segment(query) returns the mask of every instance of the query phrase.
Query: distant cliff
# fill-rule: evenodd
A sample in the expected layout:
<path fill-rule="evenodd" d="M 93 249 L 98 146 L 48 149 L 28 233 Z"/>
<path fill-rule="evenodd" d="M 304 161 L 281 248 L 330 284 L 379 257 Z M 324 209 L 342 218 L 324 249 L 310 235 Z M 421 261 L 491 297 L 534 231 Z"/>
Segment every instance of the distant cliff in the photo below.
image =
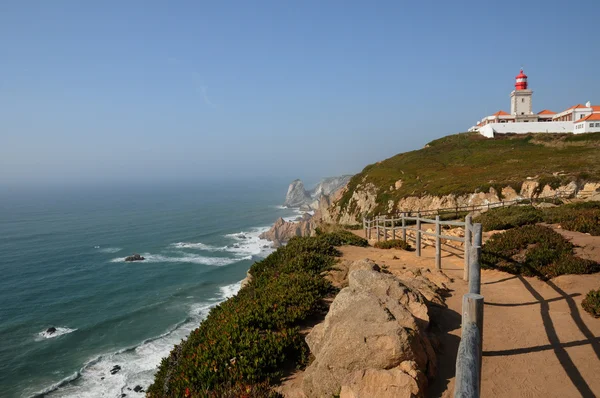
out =
<path fill-rule="evenodd" d="M 295 208 L 302 208 L 306 210 L 317 210 L 319 206 L 319 201 L 321 197 L 330 195 L 346 185 L 352 176 L 348 175 L 324 178 L 311 190 L 306 190 L 302 181 L 298 179 L 293 181 L 289 186 L 284 204 L 285 206 Z"/>

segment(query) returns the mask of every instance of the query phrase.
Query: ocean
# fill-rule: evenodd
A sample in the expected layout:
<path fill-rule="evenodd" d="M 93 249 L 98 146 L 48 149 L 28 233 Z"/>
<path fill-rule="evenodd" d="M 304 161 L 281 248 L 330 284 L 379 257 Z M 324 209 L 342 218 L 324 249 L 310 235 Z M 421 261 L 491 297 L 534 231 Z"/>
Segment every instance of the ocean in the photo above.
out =
<path fill-rule="evenodd" d="M 284 200 L 286 185 L 274 184 L 215 184 L 154 187 L 130 187 L 12 191 L 0 191 L 0 397 L 120 397 L 124 392 L 128 397 L 145 395 L 132 390 L 137 386 L 147 388 L 161 359 L 205 318 L 212 307 L 236 293 L 251 264 L 271 253 L 270 243 L 257 237 L 279 217 L 292 219 L 298 216 L 297 211 L 279 206 Z M 125 262 L 124 258 L 133 253 L 140 253 L 147 260 L 139 262 Z M 57 331 L 50 335 L 44 332 L 54 326 Z M 121 369 L 111 373 L 116 364 Z"/>

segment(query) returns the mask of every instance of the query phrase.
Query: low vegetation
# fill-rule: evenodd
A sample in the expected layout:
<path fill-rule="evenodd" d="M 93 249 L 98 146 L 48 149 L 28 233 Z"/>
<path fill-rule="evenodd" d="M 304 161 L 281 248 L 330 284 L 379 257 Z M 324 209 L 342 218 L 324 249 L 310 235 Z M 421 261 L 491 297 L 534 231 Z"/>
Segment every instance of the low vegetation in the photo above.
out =
<path fill-rule="evenodd" d="M 586 296 L 583 300 L 581 304 L 583 309 L 598 319 L 600 316 L 600 289 L 597 290 L 592 290 L 588 292 Z"/>
<path fill-rule="evenodd" d="M 401 239 L 391 239 L 393 240 L 382 241 L 376 242 L 374 245 L 375 248 L 384 249 L 393 249 L 410 250 L 411 246 L 405 241 Z"/>
<path fill-rule="evenodd" d="M 482 246 L 481 263 L 483 268 L 492 268 L 511 273 L 529 276 L 536 276 L 542 279 L 547 279 L 566 274 L 588 274 L 600 271 L 600 264 L 593 261 L 579 258 L 574 256 L 573 245 L 558 233 L 547 227 L 536 225 L 524 225 L 493 236 Z"/>
<path fill-rule="evenodd" d="M 526 205 L 524 206 L 514 206 L 492 209 L 474 218 L 473 222 L 482 224 L 482 228 L 486 231 L 497 230 L 504 230 L 525 225 L 535 224 L 542 221 L 543 218 L 542 211 L 531 206 Z"/>
<path fill-rule="evenodd" d="M 591 235 L 600 236 L 600 202 L 596 201 L 594 202 L 585 202 L 569 204 L 544 210 L 544 222 L 555 224 L 560 224 L 562 228 L 571 231 L 586 233 Z"/>
<path fill-rule="evenodd" d="M 155 376 L 154 382 L 148 389 L 148 397 L 279 397 L 270 390 L 269 385 L 280 377 L 285 369 L 304 366 L 308 359 L 308 349 L 300 333 L 300 328 L 308 319 L 326 310 L 322 299 L 334 291 L 331 284 L 320 274 L 334 265 L 339 252 L 334 246 L 344 244 L 357 244 L 362 245 L 366 242 L 348 231 L 323 233 L 315 237 L 292 238 L 286 246 L 282 247 L 263 260 L 255 263 L 249 270 L 254 279 L 235 296 L 214 308 L 197 329 L 192 332 L 187 339 L 173 349 L 168 357 L 163 359 Z"/>
<path fill-rule="evenodd" d="M 336 204 L 349 213 L 355 213 L 356 202 L 351 198 L 355 191 L 365 189 L 368 183 L 376 193 L 376 207 L 371 210 L 369 216 L 389 213 L 388 204 L 390 200 L 397 203 L 399 199 L 409 196 L 460 194 L 489 191 L 491 187 L 501 194 L 502 187 L 511 186 L 518 192 L 527 177 L 538 176 L 539 180 L 554 186 L 558 186 L 574 181 L 580 185 L 587 181 L 600 181 L 600 133 L 583 134 L 576 136 L 569 134 L 544 134 L 504 135 L 490 140 L 476 133 L 463 133 L 445 137 L 431 142 L 421 149 L 400 154 L 368 166 L 350 180 L 347 190 Z M 402 181 L 401 187 L 395 189 L 396 181 Z M 556 177 L 553 172 L 562 172 Z"/>
<path fill-rule="evenodd" d="M 513 206 L 509 207 L 492 209 L 476 217 L 473 222 L 481 223 L 484 231 L 499 230 L 503 230 L 525 225 L 531 225 L 539 222 L 543 222 L 551 224 L 560 224 L 563 229 L 595 235 L 600 235 L 600 202 L 583 202 L 561 205 L 556 207 L 539 209 L 531 206 Z"/>
<path fill-rule="evenodd" d="M 326 233 L 321 230 L 322 229 L 317 228 L 316 231 L 317 236 L 320 236 L 322 240 L 334 246 L 352 245 L 353 246 L 366 247 L 370 245 L 367 240 L 363 238 L 356 235 L 348 230 L 342 229 L 336 229 Z"/>

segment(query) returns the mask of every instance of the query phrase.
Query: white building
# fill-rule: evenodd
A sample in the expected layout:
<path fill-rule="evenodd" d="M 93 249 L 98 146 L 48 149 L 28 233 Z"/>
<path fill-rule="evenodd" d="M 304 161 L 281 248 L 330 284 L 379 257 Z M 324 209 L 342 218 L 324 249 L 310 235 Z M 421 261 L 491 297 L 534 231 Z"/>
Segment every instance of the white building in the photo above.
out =
<path fill-rule="evenodd" d="M 510 114 L 501 110 L 490 116 L 485 117 L 468 131 L 477 131 L 481 134 L 490 138 L 497 134 L 557 133 L 572 133 L 576 134 L 600 131 L 600 106 L 593 106 L 588 101 L 585 105 L 577 104 L 558 114 L 546 109 L 534 114 L 532 109 L 532 90 L 528 89 L 527 74 L 526 76 L 521 68 L 520 74 L 516 76 L 515 89 L 510 93 L 511 101 Z"/>

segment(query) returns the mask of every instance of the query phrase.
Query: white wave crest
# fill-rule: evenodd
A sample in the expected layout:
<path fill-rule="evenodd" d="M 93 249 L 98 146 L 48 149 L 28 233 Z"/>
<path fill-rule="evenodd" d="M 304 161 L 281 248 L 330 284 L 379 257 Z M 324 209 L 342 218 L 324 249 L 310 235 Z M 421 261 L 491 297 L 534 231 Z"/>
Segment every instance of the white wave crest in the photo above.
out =
<path fill-rule="evenodd" d="M 172 246 L 179 249 L 197 249 L 207 251 L 224 251 L 226 248 L 226 246 L 222 247 L 217 247 L 205 244 L 200 242 L 196 243 L 184 242 L 176 242 L 178 243 L 174 243 L 170 246 Z"/>
<path fill-rule="evenodd" d="M 208 265 L 215 266 L 223 266 L 235 263 L 244 260 L 251 260 L 251 256 L 233 258 L 219 257 L 210 257 L 202 256 L 186 253 L 181 253 L 177 256 L 167 256 L 159 254 L 143 253 L 145 254 L 141 254 L 146 260 L 133 262 L 131 263 L 187 263 Z M 125 258 L 119 257 L 111 260 L 111 262 L 125 262 Z"/>
<path fill-rule="evenodd" d="M 224 235 L 228 238 L 231 239 L 235 242 L 227 246 L 226 251 L 240 255 L 249 255 L 265 257 L 273 251 L 272 244 L 267 240 L 259 238 L 262 233 L 268 231 L 270 227 L 259 227 L 249 231 L 235 233 Z"/>
<path fill-rule="evenodd" d="M 112 247 L 102 248 L 99 246 L 94 247 L 100 252 L 103 253 L 116 253 L 122 250 L 122 248 L 116 247 Z"/>
<path fill-rule="evenodd" d="M 114 396 L 119 397 L 124 393 L 130 396 L 134 387 L 139 385 L 146 389 L 152 383 L 156 370 L 162 359 L 168 355 L 174 346 L 189 335 L 209 313 L 211 309 L 224 300 L 237 293 L 242 281 L 233 284 L 221 287 L 218 300 L 210 303 L 200 303 L 190 306 L 190 318 L 163 334 L 155 338 L 146 340 L 137 346 L 120 350 L 114 353 L 100 356 L 89 361 L 82 367 L 80 371 L 41 391 L 33 394 L 34 396 L 90 398 L 104 396 Z M 114 374 L 110 374 L 115 365 L 120 365 L 120 370 Z"/>
<path fill-rule="evenodd" d="M 71 333 L 77 330 L 77 328 L 73 329 L 66 327 L 56 327 L 54 332 L 50 333 L 46 330 L 42 331 L 37 334 L 36 340 L 47 339 L 59 337 L 59 336 Z"/>

